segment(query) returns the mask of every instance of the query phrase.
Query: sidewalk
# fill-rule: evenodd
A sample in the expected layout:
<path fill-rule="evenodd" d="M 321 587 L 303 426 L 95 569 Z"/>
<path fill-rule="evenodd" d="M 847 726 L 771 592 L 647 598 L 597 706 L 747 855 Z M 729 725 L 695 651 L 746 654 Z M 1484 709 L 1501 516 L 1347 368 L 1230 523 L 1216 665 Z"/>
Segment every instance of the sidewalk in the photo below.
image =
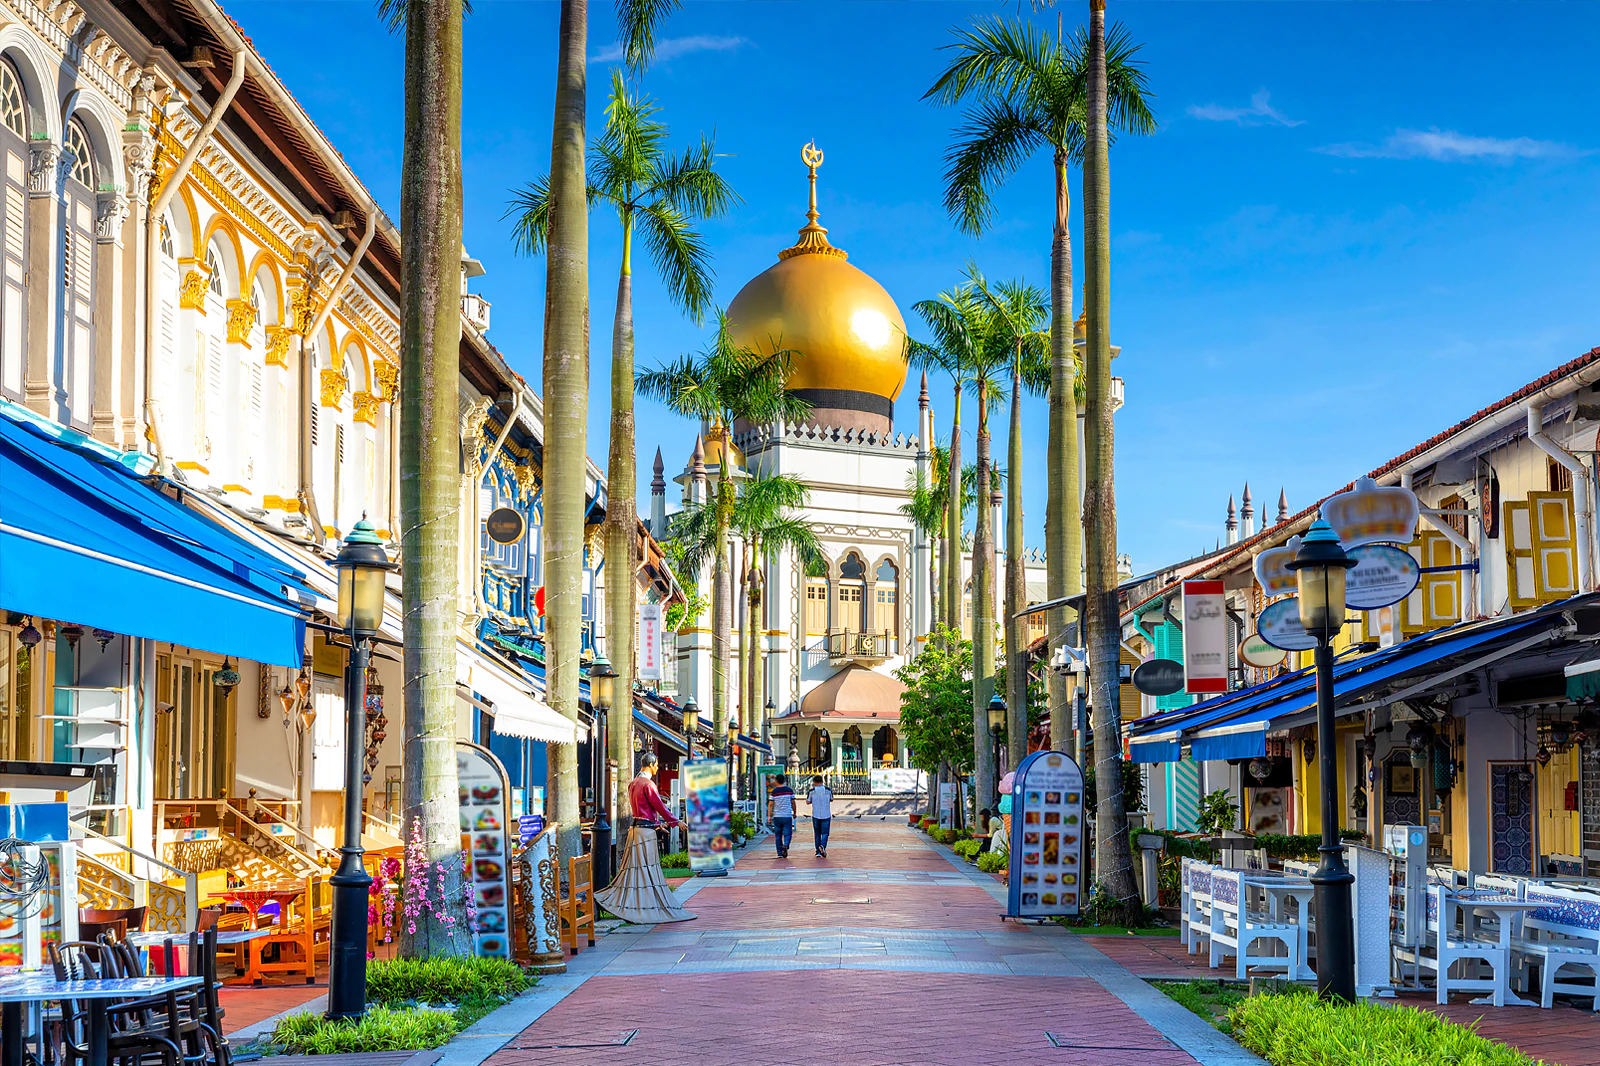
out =
<path fill-rule="evenodd" d="M 691 881 L 679 890 L 697 921 L 621 930 L 571 961 L 569 971 L 489 1016 L 447 1048 L 441 1066 L 620 1066 L 648 1061 L 654 1066 L 901 1066 L 981 1066 L 988 1063 L 1090 1066 L 1257 1066 L 1255 1058 L 1084 941 L 1058 927 L 1002 923 L 1001 885 L 949 857 L 903 823 L 835 820 L 828 860 L 811 855 L 809 824 L 799 829 L 790 860 L 778 860 L 769 841 L 744 856 L 727 879 Z"/>

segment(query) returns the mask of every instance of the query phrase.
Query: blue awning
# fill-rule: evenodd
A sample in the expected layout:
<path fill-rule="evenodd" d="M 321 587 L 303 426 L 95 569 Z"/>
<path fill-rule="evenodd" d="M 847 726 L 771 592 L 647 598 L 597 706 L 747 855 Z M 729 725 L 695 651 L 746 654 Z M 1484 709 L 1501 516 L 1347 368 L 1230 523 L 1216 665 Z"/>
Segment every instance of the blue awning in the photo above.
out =
<path fill-rule="evenodd" d="M 264 554 L 131 475 L 124 467 L 44 436 L 0 416 L 0 607 L 44 618 L 61 620 L 263 663 L 296 667 L 302 664 L 305 620 L 299 609 L 286 599 L 285 587 L 300 588 L 303 575 Z"/>
<path fill-rule="evenodd" d="M 742 733 L 737 733 L 735 742 L 738 746 L 758 751 L 770 755 L 772 754 L 772 749 L 766 744 L 747 735 Z"/>
<path fill-rule="evenodd" d="M 633 710 L 634 724 L 659 742 L 681 755 L 687 755 L 687 747 L 682 736 L 649 716 L 636 706 Z"/>
<path fill-rule="evenodd" d="M 1151 763 L 1176 762 L 1181 759 L 1181 741 L 1175 738 L 1169 739 L 1155 739 L 1142 742 L 1134 741 L 1130 743 L 1131 761 L 1135 763 Z"/>

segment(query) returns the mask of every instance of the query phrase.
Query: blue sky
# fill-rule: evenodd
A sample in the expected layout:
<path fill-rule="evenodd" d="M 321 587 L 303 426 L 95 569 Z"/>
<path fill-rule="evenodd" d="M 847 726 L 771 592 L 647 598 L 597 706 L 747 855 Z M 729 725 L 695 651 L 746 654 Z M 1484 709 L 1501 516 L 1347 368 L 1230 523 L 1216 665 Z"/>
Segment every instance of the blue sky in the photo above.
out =
<path fill-rule="evenodd" d="M 1129 402 L 1116 419 L 1119 544 L 1142 570 L 1210 546 L 1221 533 L 1226 498 L 1250 481 L 1259 511 L 1270 513 L 1283 486 L 1293 510 L 1600 342 L 1600 136 L 1591 73 L 1600 15 L 1595 5 L 1113 3 L 1111 13 L 1141 42 L 1161 130 L 1112 149 L 1113 332 Z M 712 131 L 742 207 L 704 228 L 715 257 L 719 306 L 771 263 L 804 221 L 805 175 L 798 149 L 813 137 L 827 155 L 819 179 L 822 222 L 855 263 L 881 281 L 903 309 L 953 283 L 970 258 L 988 275 L 1047 283 L 1051 206 L 1048 162 L 1032 160 L 997 195 L 997 225 L 980 240 L 957 235 L 941 209 L 941 158 L 959 115 L 920 100 L 942 65 L 950 28 L 987 11 L 1055 23 L 1026 4 L 691 2 L 666 24 L 660 58 L 644 79 L 680 144 Z M 467 247 L 490 271 L 473 286 L 494 303 L 491 338 L 530 381 L 539 381 L 544 262 L 515 256 L 502 215 L 511 188 L 548 169 L 558 8 L 555 3 L 477 0 L 467 22 L 464 133 Z M 383 30 L 365 1 L 234 0 L 227 8 L 396 220 L 401 153 L 401 41 Z M 605 464 L 611 320 L 620 248 L 616 223 L 598 213 L 591 224 L 591 455 Z M 647 366 L 702 344 L 706 332 L 676 312 L 645 268 L 635 282 L 638 364 Z M 653 404 L 641 403 L 638 428 L 642 500 L 657 445 L 674 473 L 686 460 L 693 429 Z M 593 3 L 590 33 L 590 130 L 600 125 L 614 47 L 610 4 Z M 1032 447 L 1023 474 L 1029 544 L 1043 542 L 1043 449 Z M 915 428 L 915 379 L 896 404 L 897 429 Z M 1044 401 L 1027 401 L 1028 439 L 1044 440 Z M 1088 5 L 1064 6 L 1069 28 Z M 1081 277 L 1081 226 L 1073 221 Z"/>

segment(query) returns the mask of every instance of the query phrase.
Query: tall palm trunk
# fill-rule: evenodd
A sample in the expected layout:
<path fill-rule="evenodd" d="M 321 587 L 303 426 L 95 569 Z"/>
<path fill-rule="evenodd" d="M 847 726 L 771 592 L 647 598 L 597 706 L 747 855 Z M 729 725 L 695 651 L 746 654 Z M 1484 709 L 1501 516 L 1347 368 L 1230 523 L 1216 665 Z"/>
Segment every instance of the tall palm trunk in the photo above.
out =
<path fill-rule="evenodd" d="M 1091 682 L 1097 797 L 1095 876 L 1102 890 L 1114 900 L 1120 920 L 1135 919 L 1142 909 L 1133 873 L 1122 782 L 1120 694 L 1118 685 L 1119 633 L 1115 559 L 1117 534 L 1113 472 L 1114 447 L 1109 348 L 1109 185 L 1106 116 L 1105 0 L 1091 0 L 1088 130 L 1085 158 L 1086 308 L 1088 316 L 1085 360 L 1087 491 L 1085 498 L 1087 651 Z"/>
<path fill-rule="evenodd" d="M 1028 671 L 1023 621 L 1018 615 L 1027 603 L 1021 481 L 1023 454 L 1021 434 L 1021 343 L 1019 339 L 1012 369 L 1012 395 L 1009 430 L 1006 529 L 1006 580 L 1005 613 L 1009 764 L 1014 770 L 1027 753 L 1027 687 Z"/>
<path fill-rule="evenodd" d="M 632 702 L 638 558 L 633 350 L 634 346 L 631 281 L 632 219 L 624 219 L 622 263 L 619 277 L 613 335 L 610 446 L 608 461 L 608 502 L 604 533 L 607 579 L 607 653 L 618 676 L 615 683 L 616 703 L 610 722 L 610 758 L 616 763 L 619 783 L 625 783 L 633 777 L 633 739 Z M 625 843 L 632 821 L 626 788 L 617 788 L 616 803 L 618 816 L 617 839 Z"/>
<path fill-rule="evenodd" d="M 957 382 L 953 402 L 953 417 L 947 476 L 947 524 L 945 588 L 949 625 L 958 637 L 961 631 L 964 607 L 963 599 L 962 552 L 963 526 L 961 448 L 961 385 Z"/>
<path fill-rule="evenodd" d="M 760 538 L 754 535 L 750 541 L 745 572 L 747 576 L 747 621 L 741 672 L 743 676 L 746 709 L 742 717 L 746 733 L 753 738 L 762 740 L 763 710 L 761 699 L 761 678 L 758 672 L 762 637 L 762 611 L 763 589 L 760 582 L 749 582 L 748 577 L 753 569 L 759 570 Z"/>
<path fill-rule="evenodd" d="M 404 800 L 406 828 L 419 827 L 429 861 L 436 863 L 448 898 L 459 898 L 460 838 L 457 814 L 455 656 L 459 492 L 458 393 L 460 318 L 462 10 L 460 0 L 411 3 L 406 28 L 405 122 L 402 191 L 403 251 L 401 413 L 401 540 L 404 563 Z M 455 945 L 435 915 L 406 926 L 400 949 L 409 957 L 456 953 Z"/>
<path fill-rule="evenodd" d="M 715 533 L 716 539 L 713 568 L 712 638 L 713 648 L 712 697 L 713 731 L 719 743 L 726 743 L 730 695 L 728 686 L 731 657 L 731 632 L 733 621 L 733 583 L 731 579 L 728 534 L 732 512 L 734 487 L 731 475 L 731 431 L 726 424 L 719 429 L 721 448 L 717 491 Z"/>
<path fill-rule="evenodd" d="M 588 248 L 585 155 L 587 0 L 562 0 L 554 129 L 550 172 L 545 344 L 543 366 L 545 440 L 544 495 L 547 689 L 551 707 L 576 724 L 579 716 L 579 670 L 582 634 L 582 585 L 585 501 L 585 437 L 588 383 Z M 558 846 L 563 856 L 581 854 L 577 747 L 558 743 L 551 746 L 548 784 L 553 818 L 559 825 Z"/>
<path fill-rule="evenodd" d="M 1082 519 L 1079 489 L 1079 459 L 1073 317 L 1073 290 L 1068 157 L 1064 150 L 1056 151 L 1054 161 L 1056 212 L 1052 249 L 1051 290 L 1051 382 L 1049 396 L 1047 464 L 1048 489 L 1046 523 L 1047 595 L 1053 601 L 1082 592 Z M 1050 717 L 1050 742 L 1052 750 L 1067 750 L 1074 730 L 1066 676 L 1047 670 Z M 1059 607 L 1046 614 L 1050 652 L 1061 646 L 1072 611 Z"/>
<path fill-rule="evenodd" d="M 993 739 L 988 725 L 987 708 L 995 686 L 995 650 L 993 628 L 994 597 L 993 592 L 994 566 L 990 496 L 990 437 L 988 427 L 988 398 L 986 385 L 980 382 L 978 400 L 976 519 L 972 553 L 973 563 L 972 597 L 973 609 L 972 637 L 973 651 L 973 722 L 975 754 L 975 805 L 988 805 L 995 797 L 996 771 Z"/>

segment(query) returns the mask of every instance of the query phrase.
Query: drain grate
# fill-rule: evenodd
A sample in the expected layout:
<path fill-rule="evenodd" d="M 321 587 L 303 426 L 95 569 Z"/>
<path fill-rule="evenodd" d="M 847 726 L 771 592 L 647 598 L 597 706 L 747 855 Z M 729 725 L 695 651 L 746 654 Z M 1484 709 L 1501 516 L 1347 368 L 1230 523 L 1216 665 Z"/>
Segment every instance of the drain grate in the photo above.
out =
<path fill-rule="evenodd" d="M 519 1045 L 507 1047 L 501 1050 L 553 1050 L 576 1049 L 593 1049 L 629 1046 L 641 1030 L 633 1029 L 622 1034 L 616 1039 L 605 1042 L 597 1042 L 536 1045 Z"/>
<path fill-rule="evenodd" d="M 813 904 L 830 905 L 865 905 L 874 902 L 870 897 L 862 897 L 860 898 L 843 899 L 823 898 L 814 898 L 809 901 Z"/>
<path fill-rule="evenodd" d="M 1044 1032 L 1053 1047 L 1077 1050 L 1109 1050 L 1144 1052 L 1162 1052 L 1171 1050 L 1176 1046 L 1168 1043 L 1160 1047 L 1088 1044 L 1073 1042 L 1059 1034 L 1048 1031 Z"/>

